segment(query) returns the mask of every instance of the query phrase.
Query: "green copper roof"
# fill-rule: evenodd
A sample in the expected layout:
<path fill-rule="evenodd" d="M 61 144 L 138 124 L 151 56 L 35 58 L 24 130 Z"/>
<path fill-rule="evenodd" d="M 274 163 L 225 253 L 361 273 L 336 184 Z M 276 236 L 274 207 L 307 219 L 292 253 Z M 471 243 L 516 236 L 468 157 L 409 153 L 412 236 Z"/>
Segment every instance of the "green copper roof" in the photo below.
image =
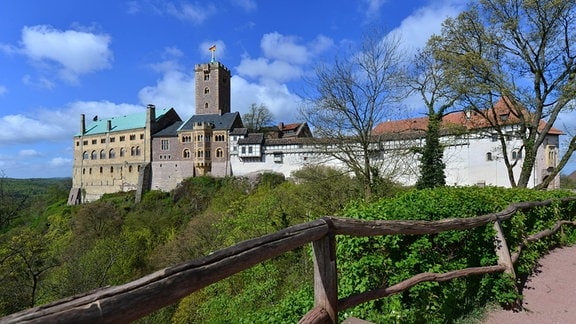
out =
<path fill-rule="evenodd" d="M 126 115 L 107 118 L 100 118 L 96 117 L 91 121 L 86 120 L 86 131 L 83 135 L 92 135 L 106 133 L 108 132 L 108 121 L 111 121 L 111 127 L 110 131 L 113 132 L 144 128 L 146 124 L 146 110 L 144 112 Z M 156 108 L 155 112 L 156 116 L 156 120 L 158 120 L 171 109 L 169 108 Z M 82 134 L 78 133 L 74 136 L 79 136 Z"/>

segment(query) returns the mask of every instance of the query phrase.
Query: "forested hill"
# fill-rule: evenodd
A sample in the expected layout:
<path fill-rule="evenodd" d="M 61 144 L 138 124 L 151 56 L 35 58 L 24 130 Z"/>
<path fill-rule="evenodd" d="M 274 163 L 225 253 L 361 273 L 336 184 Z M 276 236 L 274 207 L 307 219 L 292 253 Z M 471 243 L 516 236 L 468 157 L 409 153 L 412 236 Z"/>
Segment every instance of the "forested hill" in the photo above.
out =
<path fill-rule="evenodd" d="M 294 225 L 330 215 L 367 219 L 403 219 L 436 220 L 455 217 L 467 217 L 500 211 L 512 202 L 542 200 L 573 194 L 568 192 L 493 188 L 439 188 L 428 190 L 413 190 L 382 181 L 374 195 L 382 198 L 369 202 L 362 201 L 363 187 L 357 181 L 332 169 L 317 167 L 302 170 L 295 174 L 295 182 L 274 174 L 265 174 L 256 179 L 199 177 L 189 179 L 171 193 L 153 191 L 146 193 L 140 203 L 134 203 L 134 192 L 105 195 L 98 201 L 78 206 L 67 206 L 67 185 L 57 182 L 30 198 L 12 219 L 1 227 L 0 240 L 0 316 L 105 286 L 123 284 L 160 269 L 210 254 L 214 251 Z M 313 271 L 310 247 L 304 247 L 261 264 L 205 288 L 141 320 L 145 323 L 294 323 L 313 307 Z M 420 236 L 338 237 L 339 293 L 345 296 L 396 282 L 416 273 L 430 271 L 444 272 L 459 268 L 497 263 L 493 243 L 493 227 L 487 227 L 462 232 Z M 341 314 L 378 322 L 452 322 L 491 301 L 510 301 L 516 298 L 511 279 L 496 274 L 470 277 L 440 284 L 430 283 L 419 285 L 408 292 L 360 305 Z M 503 227 L 512 235 L 521 237 L 551 225 L 563 214 L 557 205 L 523 214 Z M 521 276 L 533 269 L 535 260 L 552 246 L 576 240 L 576 232 L 567 228 L 562 234 L 526 249 L 517 272 Z"/>

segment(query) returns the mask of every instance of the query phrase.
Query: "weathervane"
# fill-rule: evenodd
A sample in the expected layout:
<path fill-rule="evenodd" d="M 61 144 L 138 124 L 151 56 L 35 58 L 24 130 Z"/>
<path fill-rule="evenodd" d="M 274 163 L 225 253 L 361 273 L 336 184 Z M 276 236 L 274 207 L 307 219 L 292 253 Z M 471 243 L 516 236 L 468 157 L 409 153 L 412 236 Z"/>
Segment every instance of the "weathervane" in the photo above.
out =
<path fill-rule="evenodd" d="M 212 45 L 209 49 L 209 50 L 211 53 L 211 63 L 212 63 L 216 62 L 215 53 L 216 49 L 216 45 Z"/>

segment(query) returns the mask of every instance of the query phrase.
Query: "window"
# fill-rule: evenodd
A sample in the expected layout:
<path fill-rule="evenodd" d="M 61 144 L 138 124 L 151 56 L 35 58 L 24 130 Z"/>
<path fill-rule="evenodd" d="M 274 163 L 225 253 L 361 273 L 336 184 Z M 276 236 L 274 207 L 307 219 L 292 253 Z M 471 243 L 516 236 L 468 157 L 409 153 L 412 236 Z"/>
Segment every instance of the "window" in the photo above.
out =
<path fill-rule="evenodd" d="M 128 169 L 129 173 L 130 171 L 131 173 L 133 168 L 131 164 Z"/>
<path fill-rule="evenodd" d="M 99 169 L 99 172 L 102 173 L 103 173 L 103 169 L 102 165 Z"/>
<path fill-rule="evenodd" d="M 492 152 L 487 152 L 486 155 L 486 160 L 488 161 L 492 161 L 493 159 Z"/>
<path fill-rule="evenodd" d="M 115 151 L 114 149 L 110 149 L 109 152 L 109 159 L 111 159 L 115 158 Z"/>
<path fill-rule="evenodd" d="M 277 163 L 282 163 L 283 161 L 283 154 L 281 153 L 274 153 L 274 162 Z"/>
<path fill-rule="evenodd" d="M 125 136 L 120 136 L 119 139 L 120 143 L 121 142 L 125 141 Z"/>
<path fill-rule="evenodd" d="M 203 135 L 197 135 L 197 141 L 199 142 L 203 141 L 204 137 Z"/>
<path fill-rule="evenodd" d="M 76 141 L 76 146 L 80 146 L 80 142 L 78 141 Z"/>
<path fill-rule="evenodd" d="M 209 104 L 207 103 L 205 103 L 204 108 L 207 109 L 209 108 Z"/>
<path fill-rule="evenodd" d="M 102 144 L 106 143 L 106 139 L 104 138 L 102 138 L 100 142 Z"/>
<path fill-rule="evenodd" d="M 219 135 L 215 135 L 215 141 L 217 142 L 221 142 L 225 141 L 225 136 L 221 134 L 217 134 Z"/>
<path fill-rule="evenodd" d="M 101 150 L 100 153 L 100 159 L 106 159 L 106 154 L 104 150 Z"/>
<path fill-rule="evenodd" d="M 512 159 L 514 160 L 518 160 L 522 158 L 522 151 L 517 149 L 512 151 Z"/>
<path fill-rule="evenodd" d="M 219 147 L 216 151 L 216 157 L 218 158 L 222 158 L 223 156 L 223 150 L 220 148 Z"/>
<path fill-rule="evenodd" d="M 546 148 L 546 165 L 548 168 L 555 167 L 557 167 L 556 166 L 557 155 L 556 146 L 552 145 L 547 145 Z"/>
<path fill-rule="evenodd" d="M 92 160 L 96 160 L 97 158 L 97 153 L 96 151 L 92 151 L 91 154 L 91 158 Z"/>
<path fill-rule="evenodd" d="M 131 156 L 135 156 L 136 154 L 136 148 L 135 147 L 131 147 Z"/>
<path fill-rule="evenodd" d="M 83 145 L 88 145 L 88 141 L 86 140 L 84 140 L 83 143 Z"/>
<path fill-rule="evenodd" d="M 89 159 L 89 153 L 86 151 L 84 151 L 83 154 L 83 159 L 85 160 Z"/>
<path fill-rule="evenodd" d="M 251 146 L 249 147 L 248 148 L 248 152 L 249 154 L 253 153 L 253 147 Z"/>
<path fill-rule="evenodd" d="M 181 140 L 183 143 L 187 143 L 191 142 L 191 136 L 189 135 L 186 135 L 182 136 Z"/>
<path fill-rule="evenodd" d="M 498 134 L 492 134 L 491 137 L 492 142 L 494 142 L 498 141 Z"/>
<path fill-rule="evenodd" d="M 136 138 L 136 136 L 137 135 L 133 134 L 129 136 L 130 140 L 135 140 Z"/>
<path fill-rule="evenodd" d="M 165 150 L 163 151 L 169 150 L 169 140 L 165 139 L 162 139 L 161 142 L 161 150 Z"/>
<path fill-rule="evenodd" d="M 120 157 L 124 157 L 125 155 L 125 150 L 126 149 L 122 148 L 120 150 Z"/>
<path fill-rule="evenodd" d="M 209 72 L 207 70 L 204 74 L 204 81 L 208 81 L 210 78 Z"/>
<path fill-rule="evenodd" d="M 144 134 L 140 134 L 139 139 L 140 137 L 140 140 L 144 139 Z"/>
<path fill-rule="evenodd" d="M 244 154 L 246 153 L 246 148 L 247 147 L 243 146 L 241 148 L 241 153 Z"/>
<path fill-rule="evenodd" d="M 185 149 L 183 152 L 183 158 L 188 159 L 190 158 L 190 151 L 189 149 Z"/>
<path fill-rule="evenodd" d="M 134 155 L 138 156 L 141 155 L 141 150 L 139 146 L 137 146 L 136 149 L 136 154 Z"/>
<path fill-rule="evenodd" d="M 96 143 L 97 145 L 97 140 L 95 139 L 94 138 L 91 142 L 91 144 L 95 145 Z"/>
<path fill-rule="evenodd" d="M 115 137 L 110 137 L 110 143 L 114 143 L 115 141 Z"/>
<path fill-rule="evenodd" d="M 507 121 L 509 116 L 509 114 L 502 114 L 499 116 L 501 121 Z"/>
<path fill-rule="evenodd" d="M 210 151 L 205 151 L 205 157 L 206 159 L 210 159 L 211 153 Z"/>
<path fill-rule="evenodd" d="M 207 86 L 204 90 L 204 94 L 209 94 L 210 91 L 208 87 Z"/>
<path fill-rule="evenodd" d="M 113 173 L 114 171 L 114 169 L 112 165 L 110 168 L 110 173 Z"/>

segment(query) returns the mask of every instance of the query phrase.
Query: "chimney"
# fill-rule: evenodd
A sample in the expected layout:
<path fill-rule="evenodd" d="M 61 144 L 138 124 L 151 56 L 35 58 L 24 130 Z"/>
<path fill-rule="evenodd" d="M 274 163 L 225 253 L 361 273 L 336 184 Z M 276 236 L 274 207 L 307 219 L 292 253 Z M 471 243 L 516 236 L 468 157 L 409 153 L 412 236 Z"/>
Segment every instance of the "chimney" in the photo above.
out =
<path fill-rule="evenodd" d="M 81 114 L 81 118 L 80 133 L 82 135 L 84 135 L 86 131 L 85 122 L 85 114 Z"/>
<path fill-rule="evenodd" d="M 156 120 L 155 109 L 155 105 L 151 104 L 147 105 L 146 121 L 146 125 L 145 127 L 153 134 L 156 126 L 155 124 Z"/>

